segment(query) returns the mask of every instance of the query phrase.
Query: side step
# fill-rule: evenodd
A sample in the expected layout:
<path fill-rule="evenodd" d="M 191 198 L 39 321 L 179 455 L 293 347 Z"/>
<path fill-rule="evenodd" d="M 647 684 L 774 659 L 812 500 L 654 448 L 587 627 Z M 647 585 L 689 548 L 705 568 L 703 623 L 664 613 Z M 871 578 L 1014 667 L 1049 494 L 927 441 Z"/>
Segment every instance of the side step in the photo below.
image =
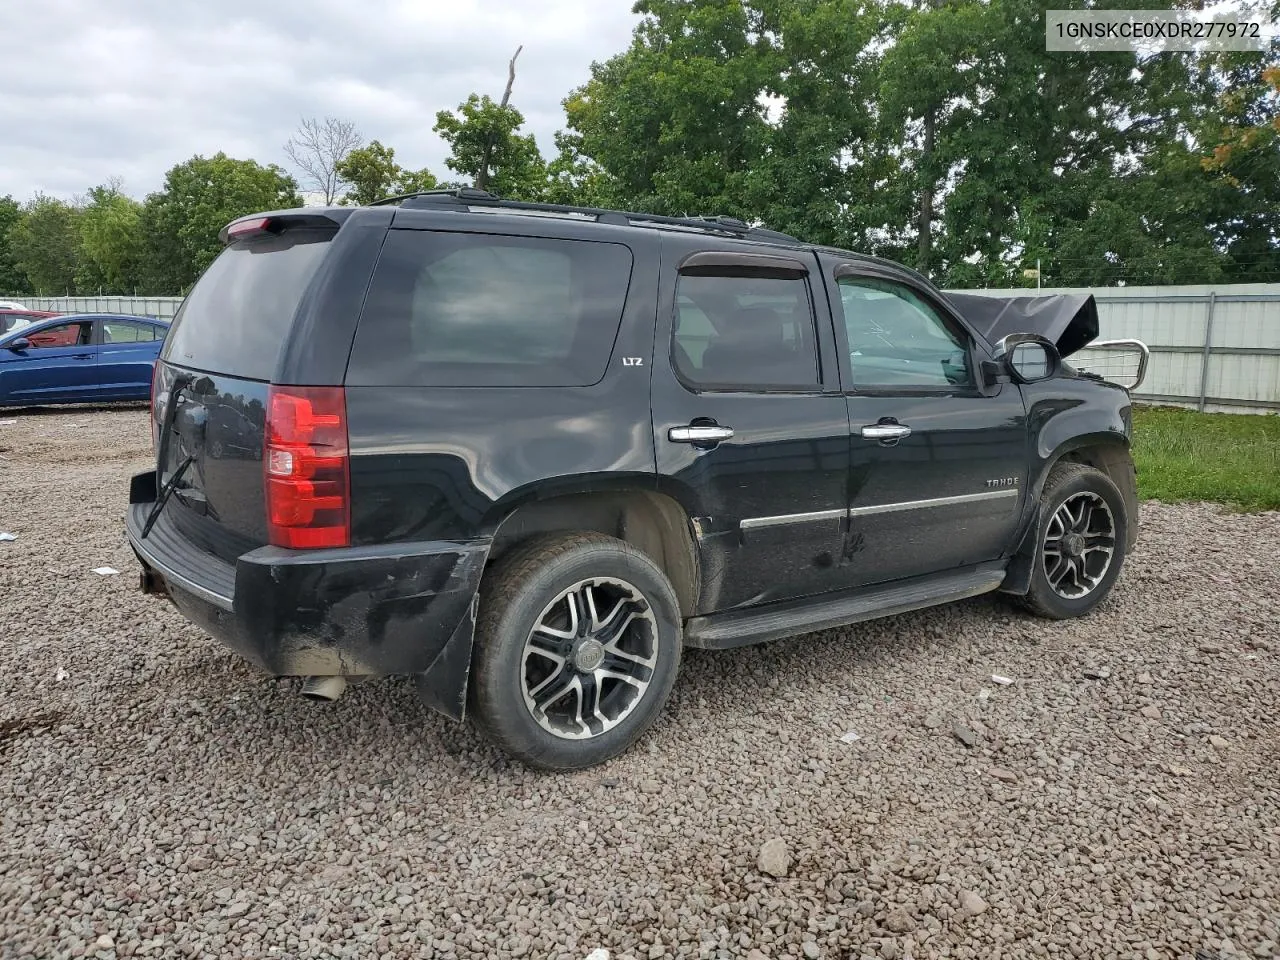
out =
<path fill-rule="evenodd" d="M 768 604 L 764 606 L 691 618 L 685 625 L 684 640 L 685 646 L 703 649 L 726 649 L 769 641 L 901 613 L 967 598 L 996 590 L 1005 578 L 1006 564 L 1002 561 L 887 584 Z"/>

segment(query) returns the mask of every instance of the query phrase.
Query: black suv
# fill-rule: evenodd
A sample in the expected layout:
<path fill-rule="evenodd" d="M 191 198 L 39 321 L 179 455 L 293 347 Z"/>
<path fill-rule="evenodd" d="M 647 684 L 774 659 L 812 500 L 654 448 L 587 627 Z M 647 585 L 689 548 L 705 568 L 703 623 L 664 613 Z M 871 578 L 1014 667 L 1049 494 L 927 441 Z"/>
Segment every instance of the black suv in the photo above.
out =
<path fill-rule="evenodd" d="M 727 649 L 1001 590 L 1047 617 L 1082 616 L 1108 595 L 1138 530 L 1128 392 L 1073 370 L 1060 359 L 1098 334 L 1092 298 L 948 298 L 915 272 L 882 260 L 813 245 L 728 218 L 690 219 L 502 201 L 478 190 L 415 194 L 372 206 L 287 210 L 238 219 L 222 232 L 226 247 L 180 307 L 154 374 L 152 413 L 157 469 L 133 478 L 127 524 L 147 592 L 165 593 L 187 617 L 269 673 L 307 677 L 316 696 L 334 698 L 349 677 L 411 673 L 428 705 L 458 720 L 471 711 L 502 747 L 529 764 L 556 769 L 581 768 L 623 751 L 653 722 L 673 687 L 683 647 Z"/>

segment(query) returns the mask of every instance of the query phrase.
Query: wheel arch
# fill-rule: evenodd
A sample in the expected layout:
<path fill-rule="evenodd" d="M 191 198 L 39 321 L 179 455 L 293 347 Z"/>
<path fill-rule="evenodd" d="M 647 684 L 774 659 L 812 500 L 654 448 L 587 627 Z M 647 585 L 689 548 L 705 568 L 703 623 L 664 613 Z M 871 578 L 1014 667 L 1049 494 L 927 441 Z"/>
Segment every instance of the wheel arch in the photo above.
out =
<path fill-rule="evenodd" d="M 536 535 L 597 531 L 628 543 L 654 561 L 669 580 L 678 600 L 682 617 L 693 616 L 701 589 L 697 550 L 688 513 L 679 502 L 667 494 L 635 486 L 600 487 L 561 485 L 558 489 L 520 497 L 510 503 L 491 521 L 493 538 L 487 563 L 492 564 L 516 545 Z"/>
<path fill-rule="evenodd" d="M 1040 536 L 1040 501 L 1045 483 L 1053 469 L 1060 463 L 1073 462 L 1093 467 L 1108 476 L 1122 494 L 1126 510 L 1126 547 L 1131 549 L 1136 541 L 1138 528 L 1138 505 L 1135 470 L 1128 436 L 1108 431 L 1074 436 L 1060 443 L 1040 464 L 1032 483 L 1028 484 L 1021 535 L 1010 561 L 1002 592 L 1023 596 L 1030 588 L 1030 580 Z"/>
<path fill-rule="evenodd" d="M 1107 474 L 1123 493 L 1130 480 L 1124 474 L 1126 464 L 1132 465 L 1131 445 L 1128 437 L 1110 432 L 1101 432 L 1074 437 L 1060 444 L 1042 464 L 1036 483 L 1036 494 L 1039 495 L 1049 474 L 1059 462 L 1075 462 L 1094 467 Z"/>

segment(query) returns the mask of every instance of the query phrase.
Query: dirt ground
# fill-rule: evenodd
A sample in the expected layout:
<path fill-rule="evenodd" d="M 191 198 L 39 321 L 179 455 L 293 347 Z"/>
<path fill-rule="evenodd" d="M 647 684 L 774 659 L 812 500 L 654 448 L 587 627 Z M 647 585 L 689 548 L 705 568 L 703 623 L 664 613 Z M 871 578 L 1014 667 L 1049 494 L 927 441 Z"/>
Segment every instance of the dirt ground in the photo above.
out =
<path fill-rule="evenodd" d="M 536 774 L 508 761 L 474 731 L 428 712 L 404 677 L 367 682 L 330 706 L 298 698 L 299 681 L 263 678 L 136 584 L 137 567 L 121 532 L 129 475 L 150 459 L 145 410 L 10 411 L 0 426 L 0 529 L 17 535 L 0 552 L 0 957 L 584 957 L 600 947 L 617 957 L 1180 957 L 1280 956 L 1280 514 L 1232 515 L 1209 505 L 1144 506 L 1141 541 L 1112 598 L 1090 619 L 1061 623 L 1036 620 L 991 597 L 737 652 L 689 652 L 671 704 L 648 737 L 616 762 L 572 776 Z M 760 870 L 764 843 L 781 856 L 776 877 Z"/>

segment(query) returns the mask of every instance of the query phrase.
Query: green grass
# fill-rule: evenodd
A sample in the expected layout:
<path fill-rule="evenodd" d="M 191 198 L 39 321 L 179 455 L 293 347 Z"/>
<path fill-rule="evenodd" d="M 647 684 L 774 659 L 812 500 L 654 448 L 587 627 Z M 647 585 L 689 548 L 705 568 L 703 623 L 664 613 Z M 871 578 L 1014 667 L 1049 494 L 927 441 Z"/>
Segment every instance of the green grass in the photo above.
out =
<path fill-rule="evenodd" d="M 1240 511 L 1280 510 L 1280 415 L 1207 414 L 1178 408 L 1134 406 L 1133 451 L 1137 467 L 1140 498 L 1173 502 L 1192 500 L 1218 501 Z"/>

